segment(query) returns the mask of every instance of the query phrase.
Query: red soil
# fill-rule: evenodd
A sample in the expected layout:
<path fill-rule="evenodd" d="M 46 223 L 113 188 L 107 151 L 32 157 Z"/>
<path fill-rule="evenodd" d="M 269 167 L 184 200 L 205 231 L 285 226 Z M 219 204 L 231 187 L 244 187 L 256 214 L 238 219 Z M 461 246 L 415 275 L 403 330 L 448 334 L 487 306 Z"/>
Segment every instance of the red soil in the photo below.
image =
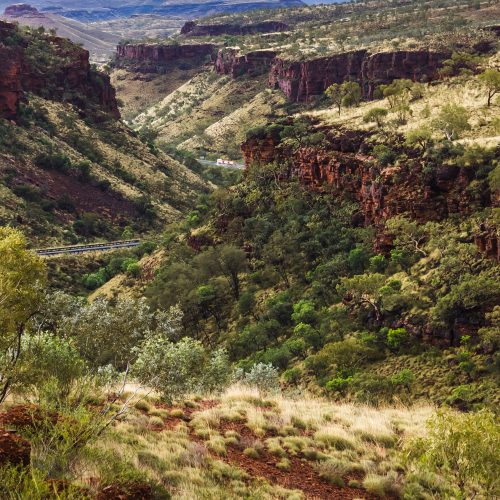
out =
<path fill-rule="evenodd" d="M 153 496 L 152 488 L 148 485 L 143 483 L 138 483 L 126 486 L 110 485 L 103 488 L 97 493 L 96 500 L 151 500 Z"/>
<path fill-rule="evenodd" d="M 41 424 L 48 422 L 55 424 L 59 418 L 57 414 L 53 413 L 48 414 L 43 412 L 35 405 L 19 404 L 11 407 L 7 410 L 1 413 L 0 414 L 0 425 L 7 427 L 13 427 L 17 429 L 28 429 L 36 427 Z"/>
<path fill-rule="evenodd" d="M 287 470 L 281 470 L 275 466 L 280 459 L 272 455 L 265 449 L 260 452 L 259 458 L 246 457 L 243 452 L 244 446 L 240 444 L 227 447 L 227 455 L 221 459 L 244 470 L 251 475 L 265 478 L 269 483 L 277 484 L 285 488 L 301 490 L 308 499 L 331 499 L 350 500 L 361 496 L 366 499 L 375 497 L 371 495 L 367 495 L 365 491 L 354 488 L 335 486 L 321 479 L 315 468 L 306 460 L 297 456 L 288 456 L 291 467 Z M 240 442 L 251 446 L 251 443 L 258 439 L 244 423 L 238 422 L 225 422 L 220 429 L 221 434 L 232 429 L 240 434 Z M 346 484 L 352 479 L 361 480 L 360 476 L 351 474 L 342 478 Z"/>
<path fill-rule="evenodd" d="M 349 487 L 340 487 L 331 484 L 322 479 L 316 469 L 305 459 L 298 456 L 288 456 L 290 466 L 289 470 L 280 470 L 276 465 L 281 460 L 264 449 L 260 453 L 259 459 L 246 456 L 243 452 L 246 447 L 251 447 L 254 442 L 259 439 L 243 422 L 231 422 L 223 421 L 218 430 L 222 434 L 230 430 L 236 431 L 240 435 L 239 444 L 229 445 L 225 456 L 219 456 L 212 452 L 208 452 L 215 458 L 242 469 L 247 472 L 250 476 L 263 478 L 270 483 L 289 489 L 301 490 L 308 499 L 314 499 L 351 500 L 355 498 L 372 499 L 378 498 L 363 490 Z M 156 407 L 170 410 L 181 409 L 184 413 L 184 417 L 177 417 L 167 416 L 162 426 L 154 426 L 153 430 L 160 431 L 173 429 L 182 421 L 190 420 L 193 414 L 216 406 L 219 402 L 212 400 L 207 400 L 199 403 L 196 408 L 180 408 L 161 404 Z M 362 481 L 363 475 L 351 473 L 342 478 L 347 485 L 350 480 Z M 190 439 L 204 446 L 204 440 L 198 436 L 190 429 Z"/>
<path fill-rule="evenodd" d="M 30 457 L 31 447 L 29 442 L 12 431 L 8 431 L 4 429 L 0 429 L 0 466 L 9 463 L 15 465 L 20 465 L 27 466 L 30 462 Z"/>

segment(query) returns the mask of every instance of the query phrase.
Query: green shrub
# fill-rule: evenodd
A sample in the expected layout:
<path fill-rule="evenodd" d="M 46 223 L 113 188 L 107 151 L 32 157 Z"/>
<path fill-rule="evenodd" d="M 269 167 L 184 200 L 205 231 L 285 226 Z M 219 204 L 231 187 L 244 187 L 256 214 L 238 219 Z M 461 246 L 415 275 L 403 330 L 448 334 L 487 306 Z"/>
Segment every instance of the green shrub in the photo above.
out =
<path fill-rule="evenodd" d="M 476 413 L 459 413 L 442 410 L 429 422 L 429 433 L 428 437 L 415 440 L 408 446 L 410 461 L 418 468 L 423 468 L 430 471 L 440 470 L 459 491 L 471 496 L 483 495 L 487 498 L 495 498 L 500 492 L 500 479 L 498 475 L 500 468 L 500 458 L 498 451 L 500 440 L 500 426 L 496 417 L 491 411 L 483 410 Z"/>
<path fill-rule="evenodd" d="M 176 343 L 171 342 L 160 333 L 153 333 L 147 337 L 143 343 L 135 349 L 138 357 L 133 369 L 134 373 L 140 381 L 156 389 L 169 402 L 190 392 L 203 391 L 221 391 L 229 381 L 230 373 L 229 363 L 225 351 L 221 349 L 216 350 L 209 354 L 200 342 L 189 338 L 184 338 Z"/>
<path fill-rule="evenodd" d="M 259 363 L 252 366 L 252 368 L 246 373 L 240 369 L 236 371 L 235 378 L 246 385 L 256 387 L 263 392 L 269 392 L 276 391 L 279 387 L 279 377 L 277 369 L 270 364 Z"/>

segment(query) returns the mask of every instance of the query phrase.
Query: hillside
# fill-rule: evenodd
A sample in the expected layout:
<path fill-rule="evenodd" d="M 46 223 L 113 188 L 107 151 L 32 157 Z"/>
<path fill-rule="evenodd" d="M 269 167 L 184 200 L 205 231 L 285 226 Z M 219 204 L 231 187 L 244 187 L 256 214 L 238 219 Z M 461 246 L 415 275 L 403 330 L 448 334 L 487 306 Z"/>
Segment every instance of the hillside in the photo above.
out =
<path fill-rule="evenodd" d="M 160 101 L 158 94 L 149 108 L 133 117 L 130 125 L 155 137 L 160 148 L 164 143 L 195 154 L 237 156 L 239 142 L 247 168 L 243 182 L 193 210 L 188 219 L 191 229 L 179 228 L 177 241 L 167 245 L 163 264 L 145 293 L 156 307 L 173 306 L 183 293 L 185 334 L 202 335 L 226 346 L 239 366 L 248 367 L 259 362 L 281 367 L 285 379 L 301 380 L 309 390 L 364 399 L 371 384 L 381 384 L 379 398 L 395 398 L 388 380 L 398 376 L 399 356 L 407 356 L 413 366 L 432 371 L 435 364 L 426 362 L 428 344 L 451 350 L 436 356 L 436 364 L 459 355 L 462 337 L 477 339 L 478 331 L 489 331 L 489 316 L 499 297 L 493 281 L 498 272 L 497 181 L 499 133 L 496 104 L 487 105 L 487 92 L 479 73 L 498 66 L 498 37 L 490 27 L 498 17 L 498 6 L 486 4 L 475 10 L 448 2 L 437 8 L 416 0 L 398 8 L 379 2 L 349 6 L 351 18 L 345 20 L 346 6 L 295 9 L 286 14 L 269 12 L 212 17 L 184 27 L 178 44 L 126 43 L 119 49 L 117 63 L 121 71 L 137 72 L 153 80 L 170 75 L 164 66 L 173 63 L 197 73 Z M 419 378 L 418 398 L 453 401 L 458 405 L 497 405 L 495 373 L 485 368 L 486 358 L 475 358 L 477 379 L 457 375 L 453 382 L 440 374 L 435 388 L 424 389 Z M 376 5 L 379 23 L 355 39 L 348 36 L 325 53 L 317 54 L 315 38 L 307 37 L 291 53 L 288 38 L 298 39 L 317 27 L 319 12 L 348 33 L 371 18 Z M 223 260 L 222 252 L 236 252 L 234 246 L 245 252 L 249 263 L 241 263 L 241 278 L 225 287 L 218 281 L 225 271 L 203 271 L 210 259 Z M 362 350 L 365 334 L 386 354 L 366 353 L 365 369 L 335 368 L 335 349 Z M 440 275 L 442 266 L 461 266 L 462 251 L 471 257 L 475 271 L 463 282 Z M 426 35 L 403 44 L 393 41 L 399 23 L 427 5 L 425 19 L 417 17 L 398 34 L 417 33 L 425 23 Z M 485 280 L 485 295 L 465 307 L 454 301 L 469 282 Z M 265 20 L 288 23 L 288 31 L 264 37 L 242 32 Z M 391 347 L 388 331 L 408 335 L 401 348 Z M 191 261 L 180 263 L 168 256 L 191 251 Z M 456 256 L 446 241 L 465 245 Z M 195 296 L 207 287 L 212 291 L 205 299 Z M 230 31 L 233 47 L 221 47 Z M 212 54 L 197 62 L 194 53 Z M 384 373 L 376 383 L 372 369 Z M 114 282 L 114 293 L 119 295 L 122 285 Z M 442 21 L 449 15 L 456 20 L 448 25 Z M 276 43 L 286 35 L 286 46 Z"/>
<path fill-rule="evenodd" d="M 67 38 L 76 44 L 81 44 L 90 54 L 91 62 L 102 63 L 106 62 L 114 51 L 120 37 L 114 34 L 105 32 L 91 27 L 77 21 L 66 18 L 55 14 L 39 12 L 37 9 L 27 4 L 15 4 L 7 7 L 0 19 L 13 23 L 17 23 L 35 28 L 43 27 L 47 31 L 56 30 L 57 35 L 62 38 Z"/>
<path fill-rule="evenodd" d="M 88 52 L 62 39 L 19 28 L 3 23 L 0 32 L 2 62 L 6 71 L 0 84 L 0 111 L 7 120 L 1 120 L 0 152 L 2 156 L 1 179 L 2 190 L 1 211 L 2 223 L 23 227 L 33 241 L 76 242 L 79 238 L 116 237 L 129 225 L 141 232 L 150 230 L 159 224 L 176 219 L 208 185 L 184 166 L 143 141 L 120 122 L 113 90 L 106 75 L 100 74 L 91 69 L 88 60 Z"/>
<path fill-rule="evenodd" d="M 500 17 L 498 5 L 487 3 L 478 10 L 448 1 L 436 9 L 426 1 L 414 1 L 397 8 L 382 2 L 297 8 L 285 11 L 255 11 L 251 16 L 244 14 L 220 15 L 185 24 L 175 42 L 128 42 L 120 46 L 115 64 L 121 69 L 110 73 L 125 104 L 123 110 L 133 128 L 157 135 L 160 140 L 196 154 L 223 155 L 238 158 L 239 145 L 248 129 L 275 118 L 317 105 L 329 85 L 349 79 L 359 80 L 364 93 L 371 98 L 376 87 L 397 78 L 427 81 L 437 79 L 442 63 L 456 50 L 466 47 L 487 57 L 495 52 L 496 34 L 491 28 Z M 196 57 L 194 50 L 204 50 L 205 56 Z M 231 98 L 236 89 L 237 101 Z M 123 78 L 126 85 L 119 82 L 117 78 Z M 231 79 L 217 77 L 213 72 Z"/>
<path fill-rule="evenodd" d="M 102 73 L 89 64 L 89 52 L 49 33 L 0 23 L 0 498 L 109 500 L 288 499 L 377 500 L 500 499 L 500 119 L 500 10 L 494 0 L 368 0 L 348 3 L 224 13 L 184 22 L 179 33 L 167 39 L 122 40 Z M 32 246 L 108 240 L 113 250 L 40 257 Z M 199 6 L 182 1 L 172 7 L 195 10 Z M 125 250 L 111 240 L 134 239 Z"/>

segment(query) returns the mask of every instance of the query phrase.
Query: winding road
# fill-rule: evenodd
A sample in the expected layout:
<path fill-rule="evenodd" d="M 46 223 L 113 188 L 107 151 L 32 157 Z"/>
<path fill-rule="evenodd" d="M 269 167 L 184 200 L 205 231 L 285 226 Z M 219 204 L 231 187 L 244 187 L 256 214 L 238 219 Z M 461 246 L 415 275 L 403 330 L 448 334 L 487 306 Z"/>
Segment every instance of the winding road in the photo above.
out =
<path fill-rule="evenodd" d="M 88 244 L 63 247 L 56 247 L 34 250 L 37 255 L 44 257 L 54 256 L 68 254 L 77 254 L 101 251 L 110 251 L 119 249 L 130 248 L 140 245 L 141 240 L 136 239 L 134 240 L 124 240 L 105 243 Z"/>

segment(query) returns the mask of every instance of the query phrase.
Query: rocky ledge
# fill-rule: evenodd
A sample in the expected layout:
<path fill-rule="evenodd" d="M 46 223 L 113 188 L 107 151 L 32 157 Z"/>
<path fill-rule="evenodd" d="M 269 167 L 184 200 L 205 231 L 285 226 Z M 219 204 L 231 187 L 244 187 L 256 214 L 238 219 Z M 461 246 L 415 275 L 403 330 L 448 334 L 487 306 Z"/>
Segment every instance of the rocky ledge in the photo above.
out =
<path fill-rule="evenodd" d="M 0 21 L 0 118 L 15 119 L 18 111 L 19 104 L 27 91 L 50 99 L 57 100 L 64 98 L 84 110 L 88 108 L 89 104 L 97 104 L 101 110 L 109 113 L 116 119 L 120 118 L 114 89 L 111 85 L 108 76 L 91 68 L 88 51 L 62 38 L 46 35 L 47 49 L 51 51 L 51 64 L 43 66 L 28 53 L 29 41 L 18 35 L 17 28 L 14 24 Z M 18 37 L 20 41 L 14 42 Z"/>
<path fill-rule="evenodd" d="M 218 73 L 229 75 L 234 78 L 244 75 L 248 75 L 255 76 L 267 73 L 271 64 L 274 60 L 276 56 L 276 52 L 269 50 L 261 50 L 250 52 L 246 54 L 241 54 L 239 50 L 234 48 L 222 49 L 218 51 L 215 63 L 215 68 Z"/>
<path fill-rule="evenodd" d="M 156 44 L 122 44 L 117 47 L 116 59 L 117 65 L 124 65 L 133 66 L 137 71 L 156 72 L 162 66 L 181 61 L 193 60 L 202 64 L 207 57 L 211 60 L 215 52 L 215 45 L 206 43 L 208 44 L 182 44 L 178 45 Z"/>
<path fill-rule="evenodd" d="M 254 163 L 265 164 L 277 161 L 288 165 L 285 177 L 295 177 L 311 189 L 331 193 L 335 195 L 347 195 L 359 201 L 363 224 L 372 224 L 377 229 L 377 240 L 376 245 L 381 251 L 387 247 L 388 242 L 384 234 L 385 220 L 400 214 L 406 214 L 420 222 L 443 219 L 455 213 L 469 214 L 474 208 L 491 206 L 490 194 L 485 192 L 482 198 L 478 199 L 471 195 L 467 188 L 473 180 L 472 169 L 444 166 L 439 168 L 431 174 L 424 173 L 421 159 L 410 155 L 406 164 L 397 167 L 393 166 L 382 167 L 367 153 L 366 132 L 340 131 L 330 128 L 321 129 L 327 138 L 325 145 L 318 147 L 302 147 L 295 151 L 283 150 L 273 137 L 248 140 L 241 145 L 246 165 Z"/>
<path fill-rule="evenodd" d="M 379 85 L 389 83 L 396 79 L 410 79 L 414 81 L 430 81 L 436 78 L 442 62 L 451 55 L 445 52 L 434 52 L 430 50 L 381 52 L 372 54 L 365 50 L 359 50 L 306 61 L 291 61 L 278 58 L 271 65 L 269 77 L 269 83 L 271 87 L 282 90 L 290 101 L 306 102 L 322 94 L 327 87 L 334 83 L 341 83 L 347 80 L 358 81 L 362 86 L 364 96 L 372 99 L 375 88 Z"/>
<path fill-rule="evenodd" d="M 269 73 L 269 87 L 281 90 L 289 100 L 297 102 L 307 102 L 323 94 L 327 87 L 334 83 L 341 83 L 348 80 L 358 81 L 362 86 L 364 97 L 371 99 L 375 90 L 378 85 L 389 83 L 396 79 L 410 79 L 414 81 L 430 81 L 436 78 L 442 63 L 451 54 L 444 52 L 435 52 L 430 50 L 408 51 L 398 51 L 371 53 L 363 49 L 302 61 L 296 61 L 280 58 L 274 51 L 268 50 L 255 51 L 244 54 L 237 49 L 219 49 L 217 56 L 215 66 L 217 72 L 237 77 L 246 74 L 260 74 Z"/>

